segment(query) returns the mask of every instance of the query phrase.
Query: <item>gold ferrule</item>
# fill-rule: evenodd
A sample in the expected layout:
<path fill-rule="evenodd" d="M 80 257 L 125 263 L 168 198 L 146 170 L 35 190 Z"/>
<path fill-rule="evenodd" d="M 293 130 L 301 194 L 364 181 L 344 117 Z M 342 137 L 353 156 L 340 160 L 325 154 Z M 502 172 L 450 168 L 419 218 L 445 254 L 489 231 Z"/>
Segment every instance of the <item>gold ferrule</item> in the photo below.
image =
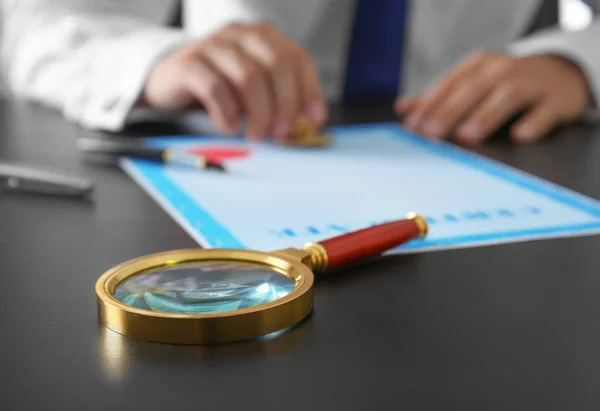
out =
<path fill-rule="evenodd" d="M 319 243 L 313 242 L 309 242 L 304 245 L 302 249 L 310 254 L 310 259 L 313 271 L 323 271 L 327 268 L 328 264 L 328 257 L 326 249 Z"/>
<path fill-rule="evenodd" d="M 207 166 L 207 162 L 205 158 L 201 157 L 195 159 L 195 166 L 200 169 L 202 169 L 206 167 Z"/>
<path fill-rule="evenodd" d="M 428 231 L 428 224 L 425 218 L 417 213 L 412 212 L 407 215 L 408 220 L 409 219 L 414 220 L 418 227 L 420 233 L 419 238 L 423 238 L 427 235 Z"/>
<path fill-rule="evenodd" d="M 173 152 L 171 150 L 167 149 L 166 149 L 162 151 L 162 162 L 166 164 L 167 163 L 168 163 L 172 160 L 173 156 Z"/>

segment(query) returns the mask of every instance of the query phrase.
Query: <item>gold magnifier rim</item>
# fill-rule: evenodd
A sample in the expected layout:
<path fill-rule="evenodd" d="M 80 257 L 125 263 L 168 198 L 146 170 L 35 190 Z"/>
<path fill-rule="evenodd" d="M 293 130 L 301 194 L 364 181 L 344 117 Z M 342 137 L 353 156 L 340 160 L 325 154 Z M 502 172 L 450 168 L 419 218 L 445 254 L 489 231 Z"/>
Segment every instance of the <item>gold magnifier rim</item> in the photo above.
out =
<path fill-rule="evenodd" d="M 178 344 L 218 344 L 246 340 L 270 334 L 291 327 L 306 317 L 312 310 L 312 287 L 315 279 L 312 270 L 292 253 L 278 252 L 269 253 L 249 250 L 223 249 L 183 249 L 157 253 L 129 260 L 110 269 L 97 280 L 95 289 L 97 299 L 99 320 L 101 324 L 120 334 L 147 341 Z M 116 286 L 127 279 L 156 268 L 182 265 L 203 261 L 236 262 L 257 265 L 294 279 L 296 288 L 288 294 L 269 303 L 234 311 L 210 314 L 183 314 L 159 313 L 129 306 L 116 299 L 114 293 Z"/>

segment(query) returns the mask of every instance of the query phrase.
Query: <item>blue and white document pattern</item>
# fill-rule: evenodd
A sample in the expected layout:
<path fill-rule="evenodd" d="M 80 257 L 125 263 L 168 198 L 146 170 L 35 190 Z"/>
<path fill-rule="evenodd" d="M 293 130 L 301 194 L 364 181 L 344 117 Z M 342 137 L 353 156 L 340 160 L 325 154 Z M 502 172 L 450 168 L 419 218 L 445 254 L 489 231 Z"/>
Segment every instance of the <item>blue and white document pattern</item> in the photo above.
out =
<path fill-rule="evenodd" d="M 246 248 L 266 251 L 301 246 L 308 241 L 317 241 L 382 222 L 401 218 L 410 212 L 420 213 L 428 219 L 431 228 L 427 238 L 413 241 L 391 252 L 414 252 L 600 233 L 600 203 L 594 200 L 444 142 L 432 142 L 407 133 L 399 124 L 382 124 L 336 127 L 329 130 L 336 140 L 329 149 L 299 149 L 267 144 L 253 145 L 240 139 L 200 137 L 155 138 L 147 140 L 154 145 L 235 148 L 247 149 L 248 156 L 230 160 L 227 173 L 188 170 L 127 158 L 121 166 L 203 247 Z"/>

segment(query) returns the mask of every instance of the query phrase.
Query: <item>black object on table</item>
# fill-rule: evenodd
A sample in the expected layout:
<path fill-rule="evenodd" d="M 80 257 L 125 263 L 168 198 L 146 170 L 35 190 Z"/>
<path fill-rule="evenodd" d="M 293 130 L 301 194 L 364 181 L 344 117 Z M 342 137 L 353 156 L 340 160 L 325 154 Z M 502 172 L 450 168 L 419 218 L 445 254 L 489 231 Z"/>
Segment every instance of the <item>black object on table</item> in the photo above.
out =
<path fill-rule="evenodd" d="M 188 153 L 184 150 L 172 149 L 160 149 L 147 146 L 141 139 L 129 139 L 119 138 L 115 139 L 99 138 L 90 138 L 82 137 L 77 140 L 77 146 L 80 152 L 88 156 L 114 157 L 118 158 L 123 157 L 130 157 L 152 161 L 169 165 L 178 165 L 195 168 L 222 171 L 226 171 L 225 167 L 220 163 L 205 157 L 198 154 Z"/>
<path fill-rule="evenodd" d="M 93 178 L 96 190 L 94 206 L 49 198 L 0 197 L 0 369 L 4 378 L 0 390 L 0 409 L 4 411 L 39 409 L 138 410 L 230 409 L 235 410 L 516 410 L 597 410 L 600 402 L 600 237 L 575 238 L 383 258 L 357 266 L 315 284 L 315 312 L 305 323 L 276 338 L 212 347 L 163 345 L 131 340 L 97 326 L 94 282 L 103 271 L 130 258 L 164 250 L 197 246 L 173 220 L 119 169 L 85 162 L 78 156 L 75 140 L 80 136 L 95 136 L 63 121 L 60 116 L 45 109 L 4 101 L 0 103 L 0 160 L 39 162 Z M 593 197 L 600 198 L 600 128 L 573 127 L 536 146 L 514 147 L 499 137 L 478 150 L 484 154 Z M 357 122 L 393 119 L 388 108 L 335 110 L 334 121 Z"/>

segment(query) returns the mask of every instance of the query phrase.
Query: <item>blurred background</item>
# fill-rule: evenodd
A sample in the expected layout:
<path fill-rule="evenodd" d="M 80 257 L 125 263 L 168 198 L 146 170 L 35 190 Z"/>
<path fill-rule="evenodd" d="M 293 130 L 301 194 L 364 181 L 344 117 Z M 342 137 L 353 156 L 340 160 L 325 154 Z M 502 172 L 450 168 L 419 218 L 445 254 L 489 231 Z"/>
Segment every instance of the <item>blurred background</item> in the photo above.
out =
<path fill-rule="evenodd" d="M 580 0 L 560 0 L 561 24 L 565 30 L 580 30 L 586 27 L 591 22 L 592 16 L 590 9 Z M 2 78 L 0 75 L 0 95 L 5 93 L 5 88 L 2 82 Z M 0 19 L 0 37 L 1 35 L 1 25 L 2 23 Z"/>

